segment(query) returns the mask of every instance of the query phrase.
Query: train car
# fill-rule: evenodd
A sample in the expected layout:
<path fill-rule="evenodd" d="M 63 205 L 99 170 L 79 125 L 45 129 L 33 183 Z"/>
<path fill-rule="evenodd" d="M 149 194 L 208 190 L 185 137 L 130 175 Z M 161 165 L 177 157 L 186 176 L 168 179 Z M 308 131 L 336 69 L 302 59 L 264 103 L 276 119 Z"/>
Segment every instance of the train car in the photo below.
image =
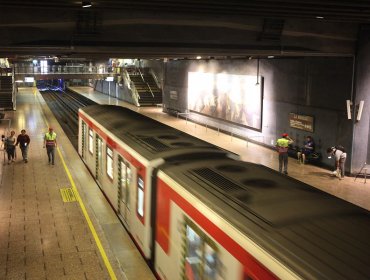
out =
<path fill-rule="evenodd" d="M 115 210 L 144 256 L 149 260 L 152 259 L 152 241 L 153 221 L 151 217 L 152 199 L 152 171 L 159 165 L 167 161 L 182 160 L 196 160 L 205 158 L 228 157 L 237 157 L 236 155 L 168 126 L 123 107 L 107 105 L 93 105 L 79 109 L 79 137 L 78 150 L 81 157 L 95 178 L 103 192 Z"/>
<path fill-rule="evenodd" d="M 162 165 L 156 173 L 156 196 L 155 269 L 161 279 L 226 279 L 230 280 L 263 279 L 370 279 L 370 221 L 369 212 L 266 167 L 260 165 L 228 159 L 203 160 Z"/>
<path fill-rule="evenodd" d="M 79 153 L 145 258 L 149 261 L 158 279 L 177 280 L 183 279 L 232 280 L 271 279 L 370 279 L 370 226 L 369 212 L 266 167 L 241 161 L 233 154 L 125 108 L 107 105 L 95 105 L 79 109 Z"/>

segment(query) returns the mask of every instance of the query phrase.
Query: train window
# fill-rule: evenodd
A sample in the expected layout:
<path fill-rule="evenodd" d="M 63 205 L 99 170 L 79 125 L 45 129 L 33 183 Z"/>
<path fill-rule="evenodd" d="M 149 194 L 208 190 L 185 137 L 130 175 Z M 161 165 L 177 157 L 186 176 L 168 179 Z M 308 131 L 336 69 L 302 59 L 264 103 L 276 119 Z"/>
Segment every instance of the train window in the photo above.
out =
<path fill-rule="evenodd" d="M 106 151 L 107 159 L 106 157 L 107 163 L 107 174 L 112 180 L 113 178 L 113 150 L 108 147 L 107 147 Z"/>
<path fill-rule="evenodd" d="M 126 176 L 126 199 L 127 197 L 126 204 L 128 209 L 130 209 L 130 198 L 129 200 L 130 194 L 130 188 L 132 176 L 132 174 L 130 166 L 127 163 Z"/>
<path fill-rule="evenodd" d="M 102 157 L 103 143 L 101 138 L 97 135 L 96 136 L 96 142 L 97 148 L 96 155 L 97 159 L 96 172 L 96 178 L 99 179 L 99 178 L 102 174 L 102 170 L 103 162 L 102 164 L 103 159 Z"/>
<path fill-rule="evenodd" d="M 82 127 L 82 129 L 81 134 L 82 132 L 81 139 L 81 152 L 82 158 L 85 158 L 86 139 L 86 133 L 87 127 L 85 122 L 83 121 L 81 121 Z"/>
<path fill-rule="evenodd" d="M 138 186 L 137 196 L 138 194 L 137 203 L 137 212 L 141 218 L 142 217 L 144 216 L 144 182 L 142 178 L 140 177 L 138 177 L 138 181 L 137 188 Z"/>
<path fill-rule="evenodd" d="M 94 145 L 93 138 L 93 130 L 91 129 L 89 129 L 89 146 L 88 144 L 89 151 L 92 155 L 93 153 L 93 149 Z"/>
<path fill-rule="evenodd" d="M 121 181 L 120 185 L 122 193 L 121 192 L 122 200 L 126 205 L 128 209 L 130 209 L 129 200 L 130 189 L 131 179 L 131 169 L 128 163 L 126 163 L 122 160 L 120 161 L 121 167 L 120 165 L 121 171 Z"/>
<path fill-rule="evenodd" d="M 217 266 L 216 268 L 217 260 L 217 256 L 215 250 L 210 246 L 206 243 L 204 249 L 204 279 L 210 280 L 212 279 L 216 279 L 216 272 Z"/>
<path fill-rule="evenodd" d="M 195 224 L 189 219 L 185 218 L 186 228 L 186 234 L 185 238 L 186 246 L 186 252 L 184 258 L 185 265 L 184 268 L 185 269 L 184 273 L 187 279 L 197 279 L 212 280 L 217 279 L 218 269 L 217 248 L 214 242 Z"/>

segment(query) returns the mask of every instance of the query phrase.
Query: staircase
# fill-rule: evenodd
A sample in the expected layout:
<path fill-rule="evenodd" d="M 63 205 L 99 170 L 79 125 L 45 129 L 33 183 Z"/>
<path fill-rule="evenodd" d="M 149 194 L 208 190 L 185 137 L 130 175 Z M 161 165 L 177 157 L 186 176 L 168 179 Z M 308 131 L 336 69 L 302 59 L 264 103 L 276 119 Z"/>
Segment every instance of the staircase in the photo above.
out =
<path fill-rule="evenodd" d="M 134 84 L 137 91 L 139 95 L 139 105 L 142 106 L 151 106 L 159 104 L 163 103 L 162 102 L 162 94 L 161 90 L 157 85 L 153 77 L 149 74 L 140 75 L 138 74 L 129 74 L 130 79 Z"/>
<path fill-rule="evenodd" d="M 13 87 L 12 80 L 12 76 L 0 76 L 0 108 L 6 110 L 13 110 L 13 102 L 12 95 Z"/>

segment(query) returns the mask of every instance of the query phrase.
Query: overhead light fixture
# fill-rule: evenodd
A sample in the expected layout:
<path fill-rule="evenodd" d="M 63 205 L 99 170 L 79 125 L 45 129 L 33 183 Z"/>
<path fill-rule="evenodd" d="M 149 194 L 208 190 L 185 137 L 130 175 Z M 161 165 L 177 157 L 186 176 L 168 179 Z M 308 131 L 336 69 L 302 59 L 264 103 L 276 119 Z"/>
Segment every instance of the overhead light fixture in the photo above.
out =
<path fill-rule="evenodd" d="M 316 16 L 317 19 L 324 19 L 324 17 L 322 16 Z"/>
<path fill-rule="evenodd" d="M 82 8 L 87 8 L 92 7 L 92 3 L 89 1 L 82 1 Z"/>
<path fill-rule="evenodd" d="M 269 55 L 268 58 L 270 59 L 275 57 L 273 55 Z"/>
<path fill-rule="evenodd" d="M 201 56 L 197 56 L 196 59 L 198 59 L 198 60 L 202 58 Z"/>

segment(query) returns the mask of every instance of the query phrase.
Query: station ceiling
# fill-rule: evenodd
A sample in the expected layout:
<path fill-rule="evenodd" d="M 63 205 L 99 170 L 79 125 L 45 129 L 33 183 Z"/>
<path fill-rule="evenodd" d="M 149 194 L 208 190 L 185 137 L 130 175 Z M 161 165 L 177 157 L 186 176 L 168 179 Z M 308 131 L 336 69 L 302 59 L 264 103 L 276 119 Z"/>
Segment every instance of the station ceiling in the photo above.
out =
<path fill-rule="evenodd" d="M 90 1 L 52 0 L 7 0 L 0 3 L 0 57 L 8 56 L 15 59 L 30 56 L 54 56 L 70 58 L 84 57 L 89 58 L 125 57 L 132 58 L 193 58 L 198 55 L 205 57 L 261 57 L 270 55 L 279 56 L 349 56 L 354 55 L 359 29 L 370 22 L 370 1 L 292 0 L 288 1 L 208 0 L 168 1 L 152 0 L 103 0 L 91 1 L 92 7 L 82 9 L 82 4 Z"/>

